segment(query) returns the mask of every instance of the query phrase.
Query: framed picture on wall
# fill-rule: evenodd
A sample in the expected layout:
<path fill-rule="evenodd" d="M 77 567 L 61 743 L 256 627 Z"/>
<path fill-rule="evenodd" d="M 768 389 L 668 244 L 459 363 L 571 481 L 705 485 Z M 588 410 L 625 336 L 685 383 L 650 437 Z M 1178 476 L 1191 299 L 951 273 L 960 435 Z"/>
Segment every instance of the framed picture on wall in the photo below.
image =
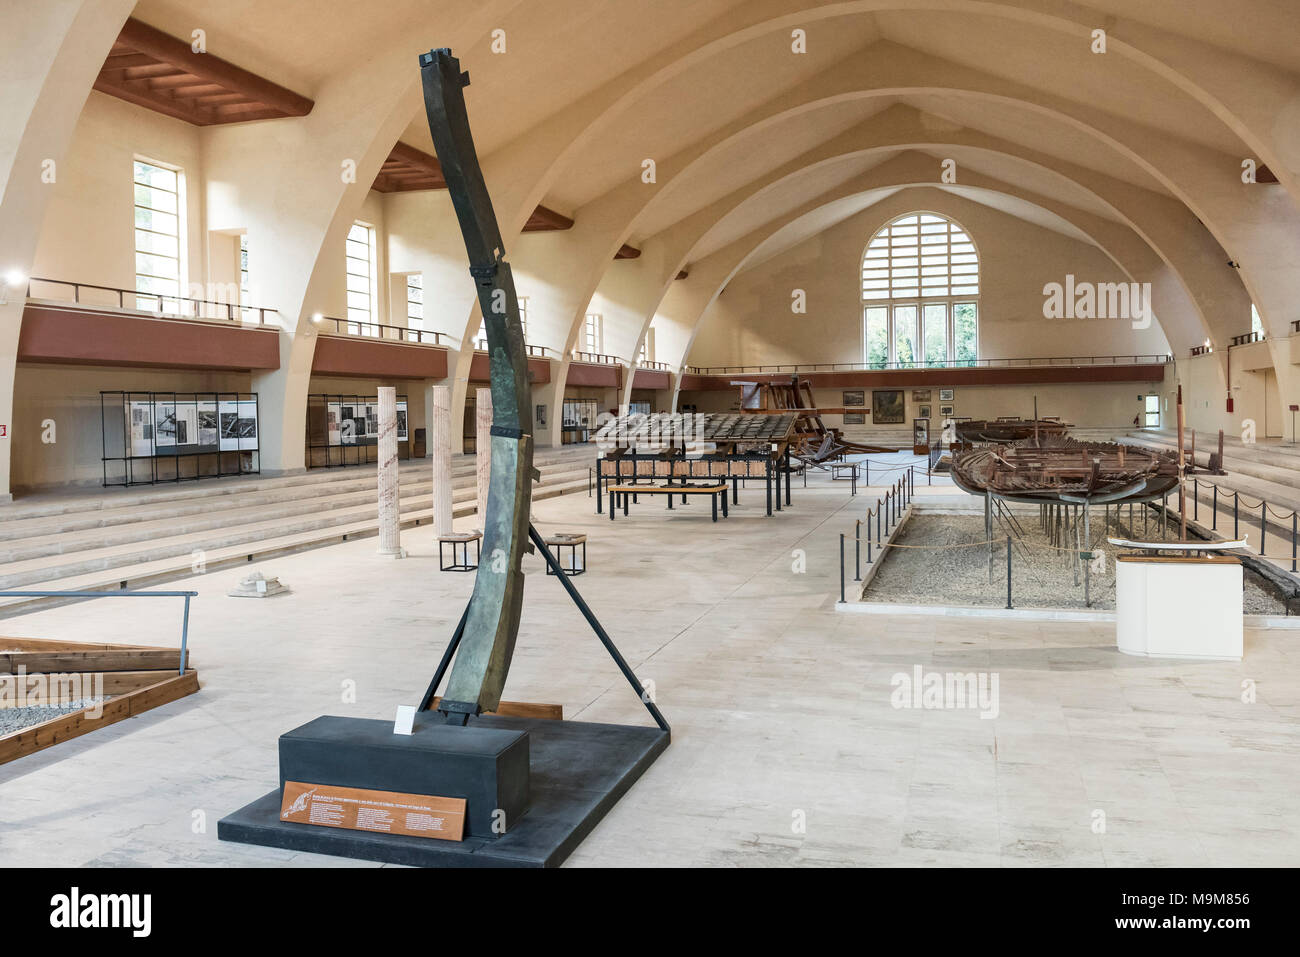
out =
<path fill-rule="evenodd" d="M 872 416 L 874 423 L 878 425 L 889 424 L 903 424 L 905 420 L 904 390 L 872 390 Z"/>
<path fill-rule="evenodd" d="M 916 403 L 931 402 L 931 390 L 912 390 L 912 401 Z M 922 417 L 928 417 L 928 413 L 922 413 Z"/>
<path fill-rule="evenodd" d="M 949 417 L 954 414 L 954 405 L 940 405 L 940 416 Z"/>
<path fill-rule="evenodd" d="M 940 389 L 939 399 L 941 402 L 954 400 L 954 390 L 950 389 Z"/>
<path fill-rule="evenodd" d="M 865 424 L 865 414 L 862 412 L 845 412 L 843 415 L 843 425 L 861 425 Z"/>
<path fill-rule="evenodd" d="M 857 390 L 855 391 L 844 391 L 842 394 L 843 404 L 845 407 L 856 406 L 865 406 L 865 391 Z"/>
<path fill-rule="evenodd" d="M 918 414 L 920 418 L 929 420 L 930 416 L 931 410 L 931 405 L 921 405 L 918 410 Z"/>

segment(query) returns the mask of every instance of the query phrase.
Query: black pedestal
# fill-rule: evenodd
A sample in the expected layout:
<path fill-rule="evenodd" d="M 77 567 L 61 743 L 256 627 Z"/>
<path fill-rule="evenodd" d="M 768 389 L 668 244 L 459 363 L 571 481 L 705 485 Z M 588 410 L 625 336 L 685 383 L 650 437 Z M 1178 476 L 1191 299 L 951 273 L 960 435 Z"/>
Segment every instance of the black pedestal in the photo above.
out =
<path fill-rule="evenodd" d="M 507 732 L 527 732 L 531 764 L 529 809 L 501 837 L 468 836 L 461 842 L 281 822 L 279 788 L 219 821 L 218 836 L 223 840 L 414 866 L 451 867 L 558 867 L 668 745 L 669 733 L 656 728 L 493 716 L 473 718 L 468 729 L 492 729 Z M 391 724 L 374 722 L 385 726 L 391 738 Z"/>
<path fill-rule="evenodd" d="M 517 824 L 529 807 L 529 734 L 525 731 L 483 727 L 453 727 L 439 720 L 437 713 L 424 712 L 417 715 L 413 735 L 394 735 L 392 721 L 323 716 L 281 736 L 279 741 L 280 785 L 288 781 L 466 799 L 465 834 L 492 839 Z M 494 816 L 499 821 L 497 833 L 493 831 Z"/>

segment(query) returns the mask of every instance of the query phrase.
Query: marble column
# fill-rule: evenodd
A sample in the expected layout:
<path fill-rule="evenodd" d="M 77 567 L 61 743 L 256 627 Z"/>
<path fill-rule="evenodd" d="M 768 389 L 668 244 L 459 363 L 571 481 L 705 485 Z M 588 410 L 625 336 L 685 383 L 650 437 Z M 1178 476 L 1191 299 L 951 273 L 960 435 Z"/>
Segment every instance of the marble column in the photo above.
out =
<path fill-rule="evenodd" d="M 432 388 L 433 398 L 433 411 L 431 427 L 434 531 L 436 536 L 442 537 L 451 533 L 453 529 L 453 504 L 451 458 L 451 389 L 446 386 L 436 386 Z"/>
<path fill-rule="evenodd" d="M 378 391 L 379 421 L 378 452 L 378 509 L 379 521 L 378 536 L 379 540 L 378 551 L 380 555 L 397 558 L 403 557 L 400 541 L 399 500 L 400 492 L 396 410 L 396 391 L 394 387 L 380 387 Z"/>
<path fill-rule="evenodd" d="M 476 443 L 477 509 L 477 524 L 481 529 L 485 520 L 487 506 L 491 460 L 491 430 L 493 415 L 491 389 L 483 388 L 476 391 Z"/>

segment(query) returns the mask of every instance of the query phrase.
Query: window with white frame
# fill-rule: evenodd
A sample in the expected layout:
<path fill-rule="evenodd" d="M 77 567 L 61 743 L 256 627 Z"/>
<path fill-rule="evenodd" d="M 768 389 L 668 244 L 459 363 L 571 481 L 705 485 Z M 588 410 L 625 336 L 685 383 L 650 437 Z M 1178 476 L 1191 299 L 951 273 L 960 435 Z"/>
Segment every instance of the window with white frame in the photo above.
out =
<path fill-rule="evenodd" d="M 524 296 L 517 298 L 521 332 L 526 345 L 528 341 L 528 297 Z M 475 348 L 481 351 L 486 351 L 488 347 L 486 322 L 482 319 L 475 342 Z"/>
<path fill-rule="evenodd" d="M 167 168 L 137 159 L 133 163 L 135 255 L 137 308 L 174 312 L 179 312 L 178 296 L 182 295 L 184 258 L 183 233 L 183 178 L 180 170 Z"/>
<path fill-rule="evenodd" d="M 637 361 L 639 365 L 647 365 L 654 362 L 654 328 L 649 328 L 646 332 L 641 342 L 638 353 Z"/>
<path fill-rule="evenodd" d="M 960 224 L 936 214 L 916 212 L 896 218 L 873 236 L 865 251 L 862 264 L 863 338 L 864 362 L 873 367 L 970 365 L 978 358 L 978 254 L 971 238 Z"/>
<path fill-rule="evenodd" d="M 379 330 L 374 324 L 377 283 L 375 245 L 375 230 L 367 224 L 355 222 L 349 230 L 346 243 L 347 316 L 350 334 L 375 335 Z"/>
<path fill-rule="evenodd" d="M 422 330 L 424 326 L 423 297 L 422 274 L 415 273 L 406 275 L 406 311 L 407 327 L 411 329 Z"/>
<path fill-rule="evenodd" d="M 603 327 L 603 316 L 598 313 L 590 313 L 585 316 L 583 336 L 583 351 L 592 354 L 598 354 L 602 353 Z"/>

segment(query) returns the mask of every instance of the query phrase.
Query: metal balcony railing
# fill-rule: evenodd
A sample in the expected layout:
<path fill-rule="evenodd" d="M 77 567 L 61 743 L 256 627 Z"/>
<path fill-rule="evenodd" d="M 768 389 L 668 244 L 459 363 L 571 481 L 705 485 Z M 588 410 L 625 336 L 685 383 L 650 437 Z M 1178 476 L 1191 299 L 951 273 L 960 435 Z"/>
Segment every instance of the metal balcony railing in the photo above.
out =
<path fill-rule="evenodd" d="M 763 365 L 714 366 L 687 366 L 685 372 L 700 375 L 754 374 L 767 373 L 794 373 L 944 369 L 967 368 L 1022 368 L 1052 366 L 1079 366 L 1165 364 L 1174 361 L 1171 354 L 1152 354 L 1121 356 L 1074 356 L 899 362 L 795 363 Z"/>
<path fill-rule="evenodd" d="M 543 346 L 525 344 L 526 355 L 531 358 L 545 358 L 547 353 L 555 351 Z M 484 353 L 488 352 L 488 340 L 485 338 L 473 340 L 474 351 Z"/>
<path fill-rule="evenodd" d="M 577 362 L 598 364 L 617 365 L 625 364 L 624 360 L 619 357 L 611 355 L 574 350 L 572 353 L 572 359 Z"/>
<path fill-rule="evenodd" d="M 262 326 L 278 324 L 273 320 L 268 323 L 268 315 L 279 319 L 277 310 L 233 303 L 141 292 L 134 290 L 87 283 L 33 277 L 28 281 L 27 298 L 44 300 L 65 301 L 88 308 L 108 306 L 115 306 L 120 309 L 153 314 L 164 318 L 235 322 Z M 63 296 L 42 294 L 55 290 L 71 293 L 71 298 L 66 300 Z"/>
<path fill-rule="evenodd" d="M 328 329 L 330 334 L 432 345 L 441 345 L 445 334 L 432 331 L 361 321 L 326 316 L 318 320 L 312 320 L 324 329 Z"/>

